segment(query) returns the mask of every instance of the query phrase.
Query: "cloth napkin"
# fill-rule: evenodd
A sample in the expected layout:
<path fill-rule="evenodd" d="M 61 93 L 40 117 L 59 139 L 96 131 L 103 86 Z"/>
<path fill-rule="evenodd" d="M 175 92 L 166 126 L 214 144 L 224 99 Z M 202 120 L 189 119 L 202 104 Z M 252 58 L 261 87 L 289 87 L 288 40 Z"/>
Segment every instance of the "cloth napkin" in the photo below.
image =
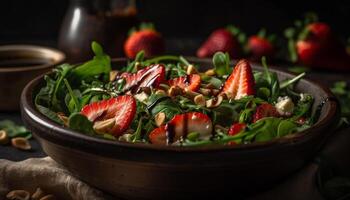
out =
<path fill-rule="evenodd" d="M 276 199 L 291 200 L 301 200 L 350 199 L 350 179 L 346 178 L 350 176 L 350 129 L 345 129 L 335 134 L 327 143 L 324 148 L 317 157 L 303 168 L 287 179 L 268 191 L 253 196 L 248 199 L 252 200 Z M 38 186 L 45 191 L 54 195 L 59 199 L 90 200 L 117 199 L 116 197 L 112 197 L 92 187 L 76 178 L 62 166 L 61 166 L 50 158 L 33 158 L 18 162 L 13 162 L 6 160 L 0 159 L 0 199 L 4 199 L 7 193 L 12 190 L 19 189 L 26 190 L 33 193 Z"/>

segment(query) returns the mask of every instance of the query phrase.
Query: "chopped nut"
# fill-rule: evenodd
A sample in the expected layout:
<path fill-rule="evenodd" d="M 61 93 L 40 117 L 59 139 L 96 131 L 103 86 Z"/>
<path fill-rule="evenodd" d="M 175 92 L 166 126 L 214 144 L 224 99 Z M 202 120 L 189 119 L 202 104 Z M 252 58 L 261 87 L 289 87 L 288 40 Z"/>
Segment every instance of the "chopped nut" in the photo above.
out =
<path fill-rule="evenodd" d="M 43 196 L 44 198 L 45 194 L 44 191 L 40 188 L 37 188 L 35 192 L 32 194 L 31 199 L 34 200 L 40 200 Z"/>
<path fill-rule="evenodd" d="M 213 108 L 219 106 L 223 100 L 223 98 L 220 94 L 218 97 L 210 99 L 206 101 L 206 107 L 211 108 Z"/>
<path fill-rule="evenodd" d="M 166 117 L 165 113 L 164 112 L 160 112 L 156 114 L 155 117 L 155 122 L 158 127 L 162 125 L 163 124 L 164 124 Z"/>
<path fill-rule="evenodd" d="M 7 199 L 12 200 L 30 200 L 30 193 L 28 191 L 22 190 L 14 190 L 10 192 L 6 195 L 6 197 Z"/>
<path fill-rule="evenodd" d="M 132 136 L 134 136 L 130 133 L 126 133 L 124 134 L 118 138 L 119 141 L 128 142 L 130 142 L 132 140 Z"/>
<path fill-rule="evenodd" d="M 215 96 L 219 94 L 220 90 L 216 89 L 212 89 L 212 94 Z M 223 93 L 225 95 L 224 100 L 226 96 L 226 95 Z"/>
<path fill-rule="evenodd" d="M 6 131 L 4 130 L 0 130 L 0 144 L 2 145 L 6 145 L 9 141 L 9 139 Z"/>
<path fill-rule="evenodd" d="M 183 91 L 182 90 L 180 87 L 176 86 L 171 86 L 168 91 L 168 95 L 171 96 L 181 95 Z"/>
<path fill-rule="evenodd" d="M 193 65 L 188 65 L 186 73 L 189 75 L 192 74 L 194 74 L 198 73 L 196 69 Z"/>
<path fill-rule="evenodd" d="M 48 195 L 47 195 L 41 198 L 40 200 L 56 200 L 56 197 L 51 194 L 50 194 Z"/>
<path fill-rule="evenodd" d="M 155 94 L 158 95 L 166 95 L 166 92 L 164 90 L 160 89 L 156 91 Z"/>
<path fill-rule="evenodd" d="M 195 96 L 199 95 L 199 93 L 192 91 L 187 88 L 184 89 L 185 93 L 184 94 L 185 96 L 191 98 L 189 99 L 194 99 Z"/>
<path fill-rule="evenodd" d="M 152 94 L 151 93 L 151 88 L 149 87 L 142 87 L 141 86 L 140 91 L 144 92 L 148 95 Z"/>
<path fill-rule="evenodd" d="M 203 95 L 201 94 L 200 94 L 196 96 L 195 95 L 194 100 L 195 104 L 199 105 L 204 106 L 206 105 L 206 101 Z"/>
<path fill-rule="evenodd" d="M 110 82 L 115 81 L 117 76 L 119 73 L 118 71 L 114 70 L 112 70 L 111 72 L 110 70 L 109 77 Z"/>
<path fill-rule="evenodd" d="M 103 133 L 108 133 L 108 132 L 115 124 L 115 120 L 116 119 L 113 118 L 109 119 L 101 121 L 96 121 L 93 126 L 93 129 L 98 133 L 105 134 Z"/>
<path fill-rule="evenodd" d="M 216 87 L 211 83 L 209 83 L 205 85 L 205 88 L 210 89 L 216 89 Z"/>
<path fill-rule="evenodd" d="M 135 98 L 141 102 L 144 102 L 148 99 L 149 95 L 144 92 L 142 92 L 133 96 L 135 97 Z"/>
<path fill-rule="evenodd" d="M 206 96 L 209 96 L 212 92 L 212 90 L 210 89 L 204 88 L 200 88 L 199 91 L 200 93 Z"/>
<path fill-rule="evenodd" d="M 69 118 L 67 116 L 66 117 L 64 113 L 60 112 L 58 112 L 57 115 L 63 122 L 65 126 L 68 126 L 69 120 Z"/>
<path fill-rule="evenodd" d="M 140 62 L 136 62 L 135 65 L 134 65 L 137 71 L 143 68 L 142 67 L 142 66 Z"/>
<path fill-rule="evenodd" d="M 210 69 L 208 70 L 204 73 L 208 76 L 215 76 L 216 74 L 214 69 Z"/>
<path fill-rule="evenodd" d="M 12 138 L 11 141 L 12 146 L 21 150 L 30 150 L 31 148 L 31 146 L 27 139 L 23 137 L 14 137 L 16 138 Z"/>

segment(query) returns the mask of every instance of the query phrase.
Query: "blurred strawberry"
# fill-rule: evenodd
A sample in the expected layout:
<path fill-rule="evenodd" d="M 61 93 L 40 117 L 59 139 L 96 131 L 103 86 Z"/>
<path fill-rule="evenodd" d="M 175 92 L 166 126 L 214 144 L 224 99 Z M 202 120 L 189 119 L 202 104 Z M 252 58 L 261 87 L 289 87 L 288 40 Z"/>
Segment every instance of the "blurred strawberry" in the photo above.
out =
<path fill-rule="evenodd" d="M 149 58 L 164 53 L 164 41 L 160 33 L 155 30 L 153 25 L 151 24 L 141 24 L 139 30 L 132 29 L 130 34 L 124 44 L 124 49 L 125 55 L 129 58 L 135 58 L 137 53 L 143 49 L 145 53 L 145 57 Z"/>
<path fill-rule="evenodd" d="M 259 120 L 266 117 L 279 117 L 279 114 L 275 107 L 275 106 L 272 105 L 268 103 L 263 103 L 257 107 L 255 112 L 253 116 L 253 123 L 254 123 Z"/>
<path fill-rule="evenodd" d="M 241 56 L 242 50 L 240 43 L 240 41 L 245 39 L 245 34 L 241 33 L 239 29 L 233 26 L 229 26 L 226 28 L 221 28 L 214 31 L 211 34 L 207 39 L 201 46 L 197 51 L 197 56 L 201 58 L 210 57 L 212 57 L 216 52 L 220 51 L 229 53 L 230 57 L 233 58 L 237 58 Z"/>
<path fill-rule="evenodd" d="M 248 50 L 252 56 L 252 59 L 255 60 L 259 60 L 264 56 L 270 58 L 272 58 L 274 56 L 275 50 L 274 39 L 275 41 L 275 35 L 271 35 L 267 37 L 266 38 L 266 33 L 265 29 L 263 29 L 256 35 L 254 35 L 249 37 L 247 46 Z"/>
<path fill-rule="evenodd" d="M 295 28 L 290 28 L 286 30 L 285 35 L 289 40 L 289 44 L 290 60 L 293 62 L 298 62 L 309 67 L 318 68 L 337 70 L 350 70 L 350 57 L 347 53 L 345 47 L 335 35 L 328 24 L 320 22 L 317 22 L 317 19 L 312 20 L 307 20 L 303 23 L 298 20 Z"/>
<path fill-rule="evenodd" d="M 243 131 L 246 127 L 246 124 L 242 123 L 235 123 L 233 124 L 232 124 L 228 132 L 228 135 L 233 136 L 237 135 L 238 134 Z M 235 145 L 237 143 L 234 141 L 232 141 L 227 144 L 231 145 Z"/>

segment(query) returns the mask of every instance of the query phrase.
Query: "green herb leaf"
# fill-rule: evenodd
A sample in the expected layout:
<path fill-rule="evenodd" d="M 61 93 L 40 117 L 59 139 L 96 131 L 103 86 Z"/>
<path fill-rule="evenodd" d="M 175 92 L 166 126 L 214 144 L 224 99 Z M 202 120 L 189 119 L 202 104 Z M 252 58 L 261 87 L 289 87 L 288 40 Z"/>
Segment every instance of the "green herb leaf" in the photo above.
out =
<path fill-rule="evenodd" d="M 76 131 L 87 134 L 88 135 L 92 135 L 96 132 L 93 129 L 93 122 L 89 121 L 86 116 L 83 115 L 79 113 L 73 113 L 69 118 L 69 122 L 68 124 L 70 128 Z"/>
<path fill-rule="evenodd" d="M 213 59 L 212 61 L 215 68 L 215 72 L 220 76 L 221 76 L 225 75 L 230 74 L 231 70 L 230 69 L 230 59 L 228 54 L 225 54 L 221 52 L 216 52 L 213 57 Z"/>

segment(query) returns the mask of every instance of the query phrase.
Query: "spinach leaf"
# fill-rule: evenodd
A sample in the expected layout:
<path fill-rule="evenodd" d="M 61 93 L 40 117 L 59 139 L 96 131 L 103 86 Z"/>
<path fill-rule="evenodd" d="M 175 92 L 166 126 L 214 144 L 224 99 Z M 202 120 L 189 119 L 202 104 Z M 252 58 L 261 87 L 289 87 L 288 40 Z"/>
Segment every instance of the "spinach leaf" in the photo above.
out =
<path fill-rule="evenodd" d="M 213 119 L 213 123 L 216 123 L 225 126 L 229 126 L 231 125 L 233 121 L 237 121 L 239 115 L 238 113 L 238 109 L 239 105 L 237 104 L 231 104 L 227 102 L 222 102 L 219 106 L 213 109 L 213 111 L 215 114 L 215 122 Z"/>
<path fill-rule="evenodd" d="M 93 129 L 93 122 L 89 121 L 86 116 L 83 115 L 79 113 L 72 113 L 74 114 L 70 115 L 68 123 L 69 127 L 74 130 L 79 132 L 84 133 L 88 135 L 92 135 L 96 132 Z"/>
<path fill-rule="evenodd" d="M 4 120 L 0 121 L 0 130 L 5 130 L 9 138 L 20 137 L 24 137 L 28 139 L 29 139 L 32 137 L 31 132 L 27 130 L 24 126 L 19 125 L 14 122 L 10 120 Z"/>
<path fill-rule="evenodd" d="M 104 74 L 106 78 L 105 78 L 106 80 L 109 75 L 110 70 L 111 72 L 111 66 L 110 57 L 104 53 L 101 46 L 96 42 L 92 42 L 92 49 L 95 54 L 95 55 L 93 59 L 73 69 L 72 74 L 72 79 L 79 82 L 83 80 L 88 80 L 94 77 L 94 76 Z"/>
<path fill-rule="evenodd" d="M 282 120 L 279 124 L 277 130 L 277 137 L 282 137 L 291 133 L 295 132 L 296 130 L 297 124 L 289 120 Z"/>
<path fill-rule="evenodd" d="M 181 112 L 181 110 L 179 106 L 170 98 L 162 95 L 152 94 L 149 98 L 147 105 L 150 110 L 151 115 L 154 116 L 160 112 L 162 112 L 166 115 L 166 119 L 167 121 L 173 118 L 176 114 L 180 114 Z"/>
<path fill-rule="evenodd" d="M 58 117 L 57 113 L 53 111 L 46 107 L 42 106 L 38 104 L 37 103 L 36 107 L 39 111 L 40 112 L 47 117 L 52 120 L 60 124 L 64 124 L 64 122 Z"/>
<path fill-rule="evenodd" d="M 228 53 L 216 52 L 213 57 L 212 61 L 215 69 L 216 74 L 220 76 L 226 75 L 231 73 L 230 64 L 230 60 L 229 55 Z"/>

